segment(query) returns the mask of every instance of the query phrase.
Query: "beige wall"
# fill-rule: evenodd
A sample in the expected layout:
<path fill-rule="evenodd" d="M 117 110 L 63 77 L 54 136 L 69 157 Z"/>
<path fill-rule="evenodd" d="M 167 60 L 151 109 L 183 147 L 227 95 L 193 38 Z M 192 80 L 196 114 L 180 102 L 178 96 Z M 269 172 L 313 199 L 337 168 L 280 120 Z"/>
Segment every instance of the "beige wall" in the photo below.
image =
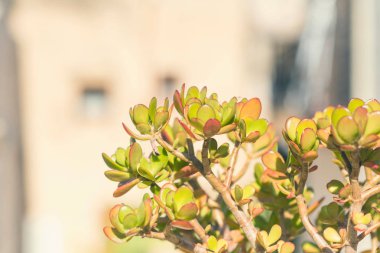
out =
<path fill-rule="evenodd" d="M 303 1 L 286 1 L 300 10 L 288 13 L 292 22 L 283 22 L 284 28 L 267 32 L 268 27 L 276 27 L 265 14 L 272 15 L 281 12 L 285 5 L 264 5 L 265 1 L 156 1 L 152 0 L 144 1 L 63 1 L 21 0 L 16 2 L 11 23 L 19 50 L 23 125 L 25 145 L 25 177 L 27 204 L 25 252 L 32 253 L 56 252 L 61 253 L 104 252 L 105 238 L 100 230 L 107 223 L 105 214 L 112 205 L 121 201 L 131 201 L 136 195 L 130 194 L 120 199 L 113 199 L 112 195 L 115 185 L 103 177 L 104 166 L 99 154 L 104 151 L 110 153 L 118 146 L 126 146 L 129 138 L 121 129 L 120 121 L 129 121 L 128 108 L 138 102 L 148 103 L 148 97 L 165 95 L 159 80 L 168 74 L 176 78 L 178 85 L 183 82 L 193 85 L 205 85 L 225 98 L 232 96 L 260 96 L 265 106 L 265 114 L 270 116 L 270 79 L 273 50 L 272 45 L 274 37 L 288 39 L 294 37 L 301 28 Z M 81 107 L 81 91 L 87 85 L 104 86 L 107 92 L 106 112 L 98 117 L 87 117 Z M 252 19 L 252 13 L 257 9 L 263 15 Z M 283 19 L 277 19 L 280 26 Z"/>

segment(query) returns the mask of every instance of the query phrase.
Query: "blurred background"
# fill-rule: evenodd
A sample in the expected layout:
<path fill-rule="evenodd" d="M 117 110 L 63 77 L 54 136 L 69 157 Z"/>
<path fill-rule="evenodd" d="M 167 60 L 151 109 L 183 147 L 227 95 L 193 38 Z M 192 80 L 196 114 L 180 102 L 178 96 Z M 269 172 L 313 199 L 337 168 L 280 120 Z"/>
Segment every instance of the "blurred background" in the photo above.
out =
<path fill-rule="evenodd" d="M 105 166 L 100 156 L 101 152 L 111 153 L 119 146 L 128 146 L 129 139 L 121 127 L 121 121 L 129 122 L 128 109 L 136 103 L 148 103 L 150 97 L 171 97 L 174 90 L 182 84 L 202 86 L 207 85 L 210 91 L 217 92 L 224 100 L 232 96 L 261 98 L 264 108 L 264 116 L 275 122 L 279 133 L 288 115 L 311 116 L 314 111 L 322 109 L 330 104 L 347 104 L 349 97 L 380 98 L 380 0 L 243 0 L 239 1 L 217 0 L 25 0 L 0 0 L 0 253 L 65 253 L 174 252 L 173 245 L 147 240 L 133 240 L 127 245 L 115 245 L 107 240 L 102 231 L 103 226 L 108 225 L 107 212 L 114 204 L 122 202 L 134 203 L 141 198 L 136 190 L 117 200 L 111 197 L 116 185 L 104 177 Z M 318 188 L 337 171 L 332 165 L 326 165 L 317 176 L 311 177 Z M 328 155 L 321 159 L 321 164 L 330 159 Z"/>

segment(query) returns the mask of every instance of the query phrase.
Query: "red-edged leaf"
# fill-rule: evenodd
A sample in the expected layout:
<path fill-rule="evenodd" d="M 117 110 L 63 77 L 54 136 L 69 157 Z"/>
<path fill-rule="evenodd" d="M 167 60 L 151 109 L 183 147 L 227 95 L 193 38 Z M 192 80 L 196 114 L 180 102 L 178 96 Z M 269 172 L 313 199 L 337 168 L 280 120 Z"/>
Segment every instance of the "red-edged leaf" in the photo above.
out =
<path fill-rule="evenodd" d="M 171 226 L 177 228 L 184 230 L 193 230 L 193 227 L 190 222 L 182 220 L 175 220 L 171 222 Z"/>
<path fill-rule="evenodd" d="M 221 128 L 221 124 L 218 120 L 214 119 L 209 119 L 205 124 L 203 128 L 203 133 L 204 133 L 206 137 L 210 137 L 218 133 Z"/>
<path fill-rule="evenodd" d="M 127 127 L 125 123 L 122 123 L 124 129 L 127 133 L 127 134 L 136 139 L 141 140 L 149 140 L 150 138 L 150 136 L 146 136 L 137 134 L 132 131 Z"/>
<path fill-rule="evenodd" d="M 114 197 L 119 197 L 123 195 L 133 188 L 136 185 L 142 181 L 138 178 L 133 179 L 123 184 L 116 189 L 113 194 Z"/>

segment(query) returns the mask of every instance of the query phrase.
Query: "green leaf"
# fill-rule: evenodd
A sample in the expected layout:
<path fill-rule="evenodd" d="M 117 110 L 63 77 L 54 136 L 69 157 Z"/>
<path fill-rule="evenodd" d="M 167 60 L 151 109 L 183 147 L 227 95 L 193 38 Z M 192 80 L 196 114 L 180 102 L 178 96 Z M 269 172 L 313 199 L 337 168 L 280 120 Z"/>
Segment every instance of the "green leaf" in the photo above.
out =
<path fill-rule="evenodd" d="M 262 135 L 265 133 L 268 127 L 268 122 L 264 119 L 253 120 L 250 118 L 249 118 L 244 119 L 244 120 L 246 124 L 246 130 L 248 135 L 253 132 L 257 131 Z"/>
<path fill-rule="evenodd" d="M 182 205 L 179 210 L 175 213 L 176 218 L 180 220 L 186 220 L 188 221 L 193 219 L 196 217 L 198 210 L 198 208 L 196 204 L 194 203 L 189 203 Z"/>
<path fill-rule="evenodd" d="M 124 167 L 118 164 L 110 157 L 107 154 L 103 153 L 102 152 L 102 157 L 104 161 L 109 168 L 121 171 L 127 171 L 127 168 Z"/>
<path fill-rule="evenodd" d="M 135 106 L 134 105 L 133 112 L 133 119 L 132 119 L 135 124 L 135 125 L 143 123 L 144 124 L 148 124 L 149 120 L 149 110 L 145 105 L 139 104 Z"/>
<path fill-rule="evenodd" d="M 339 136 L 345 141 L 350 144 L 355 143 L 359 138 L 359 130 L 357 125 L 351 116 L 345 116 L 340 119 L 337 125 L 337 128 Z"/>
<path fill-rule="evenodd" d="M 379 101 L 375 99 L 370 99 L 372 100 L 367 101 L 365 104 L 370 108 L 372 112 L 375 111 L 380 111 L 380 105 Z"/>
<path fill-rule="evenodd" d="M 337 180 L 332 180 L 327 184 L 327 188 L 330 193 L 334 194 L 338 194 L 340 190 L 344 187 L 344 185 L 341 181 Z"/>
<path fill-rule="evenodd" d="M 223 158 L 228 156 L 229 154 L 229 144 L 227 143 L 222 144 L 218 149 L 217 149 L 215 158 Z"/>
<path fill-rule="evenodd" d="M 327 227 L 323 232 L 323 234 L 324 238 L 330 242 L 335 243 L 339 243 L 343 240 L 342 239 L 339 234 L 335 229 L 331 227 Z"/>
<path fill-rule="evenodd" d="M 124 227 L 119 218 L 119 212 L 122 207 L 124 207 L 120 204 L 117 204 L 119 205 L 115 205 L 110 211 L 109 214 L 109 218 L 111 223 L 120 233 L 124 233 L 125 231 Z"/>
<path fill-rule="evenodd" d="M 118 182 L 122 182 L 127 180 L 131 178 L 131 174 L 123 171 L 113 170 L 109 170 L 104 172 L 105 176 L 112 181 Z"/>
<path fill-rule="evenodd" d="M 289 138 L 293 141 L 297 140 L 296 139 L 297 133 L 297 127 L 301 120 L 299 118 L 295 117 L 291 117 L 287 119 L 285 127 L 286 131 L 287 134 Z"/>
<path fill-rule="evenodd" d="M 193 192 L 188 187 L 182 186 L 176 191 L 173 198 L 174 202 L 174 208 L 176 212 L 178 212 L 182 206 L 188 203 L 193 202 L 194 198 L 193 196 Z"/>
<path fill-rule="evenodd" d="M 302 143 L 301 142 L 301 140 L 302 134 L 303 134 L 305 129 L 311 129 L 315 134 L 317 130 L 317 127 L 314 121 L 310 119 L 302 119 L 297 126 L 296 131 L 297 138 L 296 139 L 298 144 Z"/>
<path fill-rule="evenodd" d="M 197 113 L 197 117 L 203 124 L 207 122 L 210 119 L 215 119 L 215 112 L 213 108 L 211 106 L 207 105 L 204 105 L 200 107 Z"/>
<path fill-rule="evenodd" d="M 126 160 L 125 151 L 124 149 L 119 147 L 119 149 L 118 147 L 115 153 L 116 161 L 116 162 L 122 166 L 126 166 Z"/>
<path fill-rule="evenodd" d="M 236 202 L 238 202 L 242 200 L 243 196 L 243 189 L 238 185 L 236 185 L 233 192 L 234 193 L 233 196 Z"/>
<path fill-rule="evenodd" d="M 136 215 L 132 213 L 127 215 L 126 215 L 124 219 L 123 224 L 126 229 L 130 229 L 135 228 L 138 224 L 138 219 Z"/>
<path fill-rule="evenodd" d="M 313 129 L 309 128 L 305 128 L 307 129 L 304 129 L 301 135 L 300 142 L 300 144 L 302 151 L 306 152 L 312 150 L 316 142 L 317 138 L 316 133 Z"/>
<path fill-rule="evenodd" d="M 146 123 L 138 123 L 140 124 L 136 124 L 136 129 L 142 134 L 149 134 L 151 131 L 151 129 L 150 125 L 149 125 Z"/>
<path fill-rule="evenodd" d="M 157 112 L 155 116 L 154 124 L 154 128 L 156 131 L 162 128 L 167 122 L 169 118 L 169 112 L 165 111 L 160 111 L 162 112 Z"/>
<path fill-rule="evenodd" d="M 142 149 L 140 145 L 136 142 L 130 146 L 129 153 L 129 165 L 132 170 L 132 171 L 136 172 L 139 164 L 142 157 Z"/>
<path fill-rule="evenodd" d="M 214 236 L 210 236 L 207 241 L 207 248 L 213 251 L 215 251 L 217 247 L 217 240 Z"/>
<path fill-rule="evenodd" d="M 153 97 L 150 102 L 149 107 L 149 117 L 151 121 L 151 122 L 155 122 L 155 119 L 157 107 L 157 98 L 155 97 Z"/>
<path fill-rule="evenodd" d="M 337 127 L 339 120 L 345 116 L 350 116 L 350 111 L 348 109 L 341 106 L 338 106 L 333 112 L 331 117 L 332 123 L 334 127 Z"/>
<path fill-rule="evenodd" d="M 375 134 L 379 134 L 380 132 L 380 111 L 377 111 L 369 113 L 368 118 L 368 119 L 365 131 L 365 135 Z"/>
<path fill-rule="evenodd" d="M 305 242 L 304 244 L 303 242 L 302 248 L 303 252 L 306 253 L 319 253 L 321 252 L 319 248 L 316 244 L 309 242 Z"/>
<path fill-rule="evenodd" d="M 233 123 L 235 114 L 236 112 L 236 103 L 229 103 L 224 106 L 223 105 L 222 116 L 221 125 L 224 126 Z"/>
<path fill-rule="evenodd" d="M 278 241 L 281 237 L 282 231 L 281 227 L 279 225 L 275 224 L 276 225 L 273 225 L 268 235 L 268 237 L 267 241 L 268 245 L 271 245 Z"/>
<path fill-rule="evenodd" d="M 282 156 L 278 153 L 273 151 L 269 151 L 269 152 L 263 155 L 262 158 L 264 165 L 270 169 L 278 171 L 283 171 L 286 169 L 286 165 L 284 160 Z"/>
<path fill-rule="evenodd" d="M 350 113 L 354 113 L 357 108 L 360 107 L 364 105 L 364 101 L 358 98 L 355 98 L 351 99 L 348 105 L 348 109 L 352 112 Z"/>

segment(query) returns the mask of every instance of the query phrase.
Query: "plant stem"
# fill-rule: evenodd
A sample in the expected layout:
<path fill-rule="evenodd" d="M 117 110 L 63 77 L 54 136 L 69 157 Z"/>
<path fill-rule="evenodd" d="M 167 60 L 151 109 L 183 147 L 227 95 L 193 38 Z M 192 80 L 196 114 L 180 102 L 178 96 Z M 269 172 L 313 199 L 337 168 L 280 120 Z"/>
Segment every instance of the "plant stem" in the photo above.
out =
<path fill-rule="evenodd" d="M 203 144 L 202 151 L 202 163 L 196 158 L 192 141 L 189 138 L 187 141 L 190 161 L 192 161 L 193 165 L 197 167 L 204 176 L 215 190 L 219 193 L 222 198 L 227 206 L 234 216 L 237 222 L 243 230 L 253 249 L 256 249 L 256 239 L 257 231 L 246 215 L 238 207 L 234 200 L 233 200 L 229 190 L 220 180 L 220 179 L 215 176 L 211 169 L 210 165 L 210 161 L 208 157 L 208 153 L 209 139 L 206 139 Z"/>
<path fill-rule="evenodd" d="M 170 232 L 166 231 L 167 232 L 149 232 L 142 237 L 146 237 L 161 240 L 166 240 L 172 243 L 182 251 L 188 253 L 194 253 L 192 252 L 201 253 L 206 253 L 207 251 L 205 248 L 199 245 L 187 240 L 183 237 L 181 237 Z"/>
<path fill-rule="evenodd" d="M 350 182 L 352 190 L 352 203 L 351 205 L 347 223 L 347 244 L 345 247 L 345 253 L 352 253 L 357 252 L 357 246 L 359 242 L 359 239 L 357 235 L 357 231 L 355 229 L 355 225 L 352 220 L 353 213 L 361 212 L 363 202 L 361 194 L 361 188 L 358 179 L 360 171 L 360 160 L 358 151 L 352 152 L 351 161 L 348 160 L 346 155 L 343 151 L 343 157 L 346 157 L 345 162 L 349 169 L 350 173 Z"/>
<path fill-rule="evenodd" d="M 231 184 L 233 176 L 234 170 L 236 166 L 237 161 L 239 152 L 240 150 L 240 143 L 236 143 L 234 148 L 231 154 L 232 160 L 231 158 L 230 165 L 227 170 L 226 177 L 224 183 L 228 188 Z"/>
<path fill-rule="evenodd" d="M 308 210 L 307 205 L 305 199 L 303 195 L 304 187 L 305 187 L 308 176 L 308 164 L 303 164 L 302 169 L 301 167 L 301 172 L 299 184 L 297 190 L 296 200 L 301 220 L 306 230 L 313 239 L 314 241 L 322 251 L 323 252 L 329 253 L 333 253 L 333 251 L 324 238 L 319 234 L 317 229 L 311 222 L 308 215 Z"/>

